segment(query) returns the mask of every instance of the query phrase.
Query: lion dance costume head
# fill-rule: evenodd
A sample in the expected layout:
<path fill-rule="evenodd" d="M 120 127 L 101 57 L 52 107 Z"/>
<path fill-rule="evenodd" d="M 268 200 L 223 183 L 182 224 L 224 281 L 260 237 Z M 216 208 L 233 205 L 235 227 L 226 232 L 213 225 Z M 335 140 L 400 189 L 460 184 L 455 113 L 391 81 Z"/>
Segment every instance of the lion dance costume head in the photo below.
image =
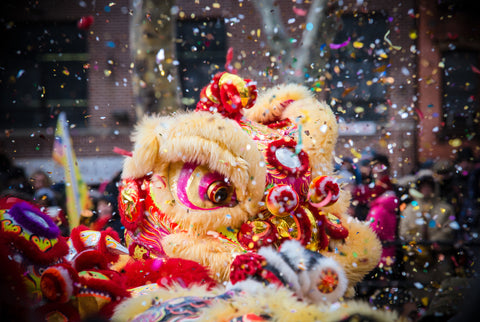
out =
<path fill-rule="evenodd" d="M 167 117 L 153 116 L 145 117 L 137 126 L 133 135 L 134 150 L 124 163 L 120 202 L 123 223 L 126 229 L 126 241 L 131 255 L 138 259 L 162 257 L 179 257 L 195 261 L 209 268 L 216 281 L 228 281 L 232 263 L 238 255 L 255 252 L 263 246 L 278 248 L 286 240 L 297 240 L 307 249 L 335 259 L 344 268 L 351 287 L 378 263 L 381 246 L 374 234 L 367 226 L 345 215 L 351 196 L 338 183 L 333 167 L 335 146 L 338 134 L 336 118 L 329 106 L 316 100 L 308 89 L 298 85 L 286 85 L 275 87 L 257 95 L 256 84 L 250 80 L 226 72 L 217 74 L 203 90 L 196 111 Z"/>

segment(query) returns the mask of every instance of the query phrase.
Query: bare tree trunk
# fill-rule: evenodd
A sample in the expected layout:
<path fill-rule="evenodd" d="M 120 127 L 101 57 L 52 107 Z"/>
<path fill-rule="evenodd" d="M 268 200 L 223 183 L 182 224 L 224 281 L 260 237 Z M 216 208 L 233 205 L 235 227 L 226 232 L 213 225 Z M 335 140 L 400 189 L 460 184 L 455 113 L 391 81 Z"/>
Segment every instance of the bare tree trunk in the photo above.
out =
<path fill-rule="evenodd" d="M 320 53 L 320 44 L 332 43 L 338 23 L 338 18 L 328 16 L 327 0 L 314 0 L 310 6 L 301 40 L 299 42 L 299 47 L 294 49 L 289 41 L 289 36 L 282 20 L 280 11 L 278 6 L 275 6 L 274 0 L 254 1 L 256 8 L 263 20 L 263 27 L 265 31 L 270 48 L 271 55 L 277 56 L 277 65 L 283 75 L 284 81 L 288 82 L 303 83 L 307 80 L 305 75 L 315 73 L 318 79 L 325 71 L 324 67 L 329 55 L 320 56 L 315 54 Z"/>
<path fill-rule="evenodd" d="M 292 58 L 291 53 L 291 47 L 289 43 L 288 35 L 281 17 L 280 10 L 274 6 L 275 0 L 266 0 L 262 1 L 253 1 L 256 9 L 262 17 L 264 30 L 270 47 L 270 55 L 277 58 L 276 62 L 279 69 L 286 72 L 290 69 L 287 67 Z"/>
<path fill-rule="evenodd" d="M 180 105 L 178 86 L 177 68 L 172 64 L 175 60 L 175 37 L 174 20 L 170 12 L 176 0 L 133 0 L 133 17 L 130 27 L 130 48 L 134 64 L 133 69 L 132 82 L 135 99 L 137 120 L 147 113 L 153 113 L 168 114 L 178 109 Z"/>
<path fill-rule="evenodd" d="M 297 59 L 291 81 L 302 82 L 304 78 L 306 64 L 310 61 L 310 54 L 312 47 L 316 42 L 318 40 L 319 30 L 326 16 L 325 12 L 326 10 L 326 5 L 328 0 L 314 0 L 310 7 L 307 17 L 304 32 L 303 30 L 302 41 L 296 52 Z"/>

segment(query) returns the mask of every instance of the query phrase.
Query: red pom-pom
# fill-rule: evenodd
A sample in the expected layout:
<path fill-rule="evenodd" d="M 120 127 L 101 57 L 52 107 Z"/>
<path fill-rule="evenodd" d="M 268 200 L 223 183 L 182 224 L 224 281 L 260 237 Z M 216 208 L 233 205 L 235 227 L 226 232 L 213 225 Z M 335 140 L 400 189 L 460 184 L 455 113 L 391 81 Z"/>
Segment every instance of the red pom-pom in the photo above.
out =
<path fill-rule="evenodd" d="M 319 208 L 329 206 L 335 203 L 338 199 L 340 195 L 340 189 L 338 184 L 334 178 L 327 176 L 323 175 L 315 178 L 311 183 L 308 194 L 311 203 L 314 207 Z"/>
<path fill-rule="evenodd" d="M 282 139 L 277 140 L 270 143 L 266 151 L 266 157 L 268 162 L 277 169 L 288 174 L 298 178 L 306 173 L 309 167 L 309 159 L 307 154 L 301 149 L 298 154 L 294 152 L 298 144 L 292 139 L 286 139 L 282 138 Z"/>
<path fill-rule="evenodd" d="M 77 271 L 67 264 L 60 264 L 47 268 L 42 274 L 40 282 L 40 286 L 42 293 L 48 300 L 60 303 L 67 303 L 73 295 L 74 295 L 78 279 L 78 275 Z"/>
<path fill-rule="evenodd" d="M 289 185 L 283 184 L 279 184 L 269 189 L 266 198 L 266 204 L 267 208 L 273 215 L 282 217 L 287 216 L 297 208 L 299 204 L 299 197 L 295 190 Z"/>

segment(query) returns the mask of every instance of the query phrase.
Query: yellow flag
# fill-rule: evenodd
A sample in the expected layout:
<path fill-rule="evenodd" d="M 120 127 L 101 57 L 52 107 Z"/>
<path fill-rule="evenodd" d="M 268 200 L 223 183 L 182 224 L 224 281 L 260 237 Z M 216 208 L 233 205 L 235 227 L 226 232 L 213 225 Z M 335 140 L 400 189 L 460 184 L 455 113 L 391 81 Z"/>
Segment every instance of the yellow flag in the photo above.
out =
<path fill-rule="evenodd" d="M 82 180 L 77 161 L 72 145 L 72 141 L 70 137 L 65 113 L 63 111 L 58 117 L 53 150 L 53 159 L 63 167 L 65 172 L 66 207 L 70 230 L 78 226 L 82 212 L 88 209 L 90 201 L 88 195 L 88 189 L 86 183 Z"/>

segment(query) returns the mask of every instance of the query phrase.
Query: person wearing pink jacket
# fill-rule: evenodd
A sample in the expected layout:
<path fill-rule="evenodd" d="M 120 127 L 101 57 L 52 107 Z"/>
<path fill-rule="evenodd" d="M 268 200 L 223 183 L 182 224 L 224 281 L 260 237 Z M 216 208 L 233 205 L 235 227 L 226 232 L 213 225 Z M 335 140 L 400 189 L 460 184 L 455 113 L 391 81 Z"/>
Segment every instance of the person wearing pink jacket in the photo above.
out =
<path fill-rule="evenodd" d="M 389 190 L 376 198 L 370 203 L 370 208 L 366 220 L 372 229 L 383 243 L 388 242 L 393 242 L 396 240 L 397 216 L 398 200 L 394 192 Z M 396 248 L 394 244 L 389 245 L 384 245 L 382 251 L 381 259 L 378 267 L 386 270 L 390 270 L 395 261 Z"/>

